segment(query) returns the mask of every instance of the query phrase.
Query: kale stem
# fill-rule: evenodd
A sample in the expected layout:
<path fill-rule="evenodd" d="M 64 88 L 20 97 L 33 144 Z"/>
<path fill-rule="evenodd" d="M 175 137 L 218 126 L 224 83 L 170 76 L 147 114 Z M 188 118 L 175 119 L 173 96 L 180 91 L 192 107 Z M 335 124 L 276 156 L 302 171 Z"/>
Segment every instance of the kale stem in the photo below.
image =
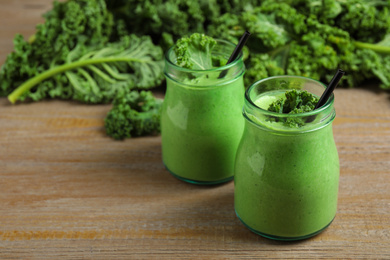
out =
<path fill-rule="evenodd" d="M 76 68 L 83 67 L 94 64 L 97 64 L 113 62 L 133 62 L 131 61 L 143 62 L 142 60 L 130 58 L 122 57 L 109 57 L 105 58 L 98 58 L 78 61 L 61 65 L 48 70 L 26 81 L 18 87 L 10 94 L 9 93 L 8 98 L 11 103 L 15 103 L 18 98 L 24 93 L 41 82 L 57 74 L 71 70 Z"/>
<path fill-rule="evenodd" d="M 378 53 L 385 54 L 390 54 L 390 48 L 389 46 L 385 46 L 376 44 L 364 43 L 365 42 L 354 41 L 353 43 L 357 48 L 364 49 L 370 49 Z"/>

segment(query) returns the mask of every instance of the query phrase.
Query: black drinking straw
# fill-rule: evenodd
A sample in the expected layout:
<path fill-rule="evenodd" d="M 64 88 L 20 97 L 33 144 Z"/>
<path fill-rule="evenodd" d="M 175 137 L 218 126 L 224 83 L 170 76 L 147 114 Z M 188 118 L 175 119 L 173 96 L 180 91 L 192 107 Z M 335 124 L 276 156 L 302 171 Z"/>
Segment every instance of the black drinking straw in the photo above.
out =
<path fill-rule="evenodd" d="M 323 93 L 316 105 L 314 109 L 314 110 L 319 108 L 325 104 L 331 95 L 338 84 L 342 77 L 345 73 L 343 70 L 339 69 L 338 70 Z M 307 117 L 306 122 L 307 123 L 313 122 L 316 117 L 316 115 L 312 115 L 312 116 Z"/>
<path fill-rule="evenodd" d="M 341 79 L 345 73 L 346 72 L 338 68 L 338 70 L 334 76 L 333 77 L 328 86 L 323 93 L 316 105 L 314 109 L 314 110 L 317 109 L 325 104 L 331 95 Z"/>
<path fill-rule="evenodd" d="M 246 31 L 245 31 L 235 48 L 228 60 L 226 64 L 226 65 L 234 61 L 238 56 L 242 49 L 246 43 L 250 35 L 251 35 L 250 32 Z M 221 72 L 218 78 L 222 78 L 226 76 L 227 72 L 227 70 L 225 70 Z"/>

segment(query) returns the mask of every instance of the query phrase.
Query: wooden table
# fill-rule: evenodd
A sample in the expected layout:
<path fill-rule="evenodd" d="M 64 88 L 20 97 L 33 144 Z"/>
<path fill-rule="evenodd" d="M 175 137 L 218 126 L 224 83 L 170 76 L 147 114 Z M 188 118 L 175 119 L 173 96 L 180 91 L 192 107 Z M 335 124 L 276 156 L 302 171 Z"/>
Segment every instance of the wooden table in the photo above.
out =
<path fill-rule="evenodd" d="M 139 138 L 123 141 L 115 141 L 104 135 L 103 120 L 111 105 L 86 105 L 74 102 L 49 100 L 35 103 L 12 105 L 4 98 L 0 98 L 0 259 L 50 259 L 65 258 L 112 259 L 116 258 L 137 259 L 200 259 L 311 258 L 390 259 L 390 93 L 374 87 L 335 90 L 337 116 L 334 122 L 334 134 L 340 157 L 341 169 L 338 212 L 333 224 L 323 233 L 313 238 L 299 242 L 275 242 L 256 235 L 245 228 L 236 217 L 233 208 L 233 183 L 212 187 L 200 187 L 184 183 L 174 178 L 165 170 L 161 160 L 161 140 L 160 136 Z M 35 23 L 42 22 L 40 14 L 49 9 L 51 0 L 39 0 L 32 3 L 26 0 L 12 1 L 0 0 L 0 65 L 12 48 L 12 37 L 18 31 L 27 37 L 34 32 Z"/>

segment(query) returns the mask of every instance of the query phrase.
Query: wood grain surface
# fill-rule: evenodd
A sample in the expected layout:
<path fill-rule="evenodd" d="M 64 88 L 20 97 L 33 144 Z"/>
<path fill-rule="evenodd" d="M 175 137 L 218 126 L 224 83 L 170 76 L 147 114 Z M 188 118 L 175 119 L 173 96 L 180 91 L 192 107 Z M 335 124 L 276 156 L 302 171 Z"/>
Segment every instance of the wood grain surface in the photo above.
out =
<path fill-rule="evenodd" d="M 338 213 L 332 225 L 318 236 L 299 242 L 275 242 L 256 235 L 244 227 L 235 215 L 233 205 L 233 183 L 212 187 L 200 187 L 184 183 L 171 176 L 165 169 L 161 160 L 161 136 L 137 138 L 124 141 L 115 141 L 104 135 L 103 120 L 111 105 L 86 105 L 75 102 L 50 100 L 41 102 L 12 105 L 4 98 L 0 98 L 0 259 L 244 259 L 277 258 L 320 259 L 390 259 L 390 93 L 372 86 L 363 88 L 337 89 L 335 103 L 337 114 L 333 127 L 341 165 Z M 51 7 L 51 0 L 24 1 L 12 1 L 0 0 L 0 65 L 4 62 L 6 54 L 12 50 L 12 39 L 15 33 L 21 33 L 27 37 L 33 33 L 36 24 L 43 21 L 40 15 Z"/>

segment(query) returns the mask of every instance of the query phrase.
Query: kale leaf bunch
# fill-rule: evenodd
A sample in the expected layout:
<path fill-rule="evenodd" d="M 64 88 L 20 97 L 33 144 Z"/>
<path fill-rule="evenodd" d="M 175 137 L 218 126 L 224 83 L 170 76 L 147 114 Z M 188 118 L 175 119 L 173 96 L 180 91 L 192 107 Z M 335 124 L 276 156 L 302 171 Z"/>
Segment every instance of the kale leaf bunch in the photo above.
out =
<path fill-rule="evenodd" d="M 61 3 L 55 2 L 54 8 L 45 15 L 46 21 L 43 25 L 39 25 L 31 42 L 25 40 L 19 35 L 15 37 L 15 51 L 10 54 L 0 71 L 0 95 L 7 95 L 12 104 L 18 100 L 30 99 L 35 101 L 47 98 L 71 99 L 87 103 L 104 103 L 111 102 L 120 89 L 148 89 L 161 85 L 163 78 L 163 52 L 161 48 L 153 43 L 149 35 L 139 36 L 132 34 L 125 35 L 110 41 L 114 29 L 113 24 L 113 16 L 107 9 L 104 1 L 82 1 L 71 0 Z"/>
<path fill-rule="evenodd" d="M 374 1 L 364 0 L 341 1 L 337 0 L 314 1 L 308 0 L 266 0 L 257 5 L 247 6 L 237 13 L 227 13 L 215 18 L 207 28 L 206 32 L 213 37 L 220 37 L 235 42 L 248 29 L 251 33 L 251 37 L 247 42 L 250 52 L 246 63 L 247 71 L 245 77 L 245 85 L 249 86 L 256 81 L 270 76 L 283 75 L 296 75 L 308 77 L 328 83 L 337 69 L 341 68 L 347 72 L 346 76 L 342 79 L 341 85 L 353 87 L 371 79 L 379 82 L 381 87 L 386 89 L 390 89 L 390 41 L 386 40 L 390 37 L 390 2 L 383 0 Z"/>
<path fill-rule="evenodd" d="M 120 140 L 131 137 L 155 134 L 160 133 L 160 121 L 161 115 L 162 99 L 158 99 L 154 97 L 151 91 L 124 90 L 118 93 L 117 97 L 114 99 L 112 108 L 108 113 L 104 121 L 105 130 L 107 135 L 115 139 Z"/>
<path fill-rule="evenodd" d="M 246 86 L 266 77 L 278 75 L 299 75 L 326 82 L 330 81 L 336 69 L 341 68 L 348 73 L 339 84 L 352 87 L 360 85 L 369 80 L 375 80 L 383 89 L 390 89 L 390 1 L 386 0 L 325 0 L 321 1 L 303 0 L 200 0 L 196 1 L 180 0 L 68 0 L 61 2 L 55 1 L 52 9 L 44 15 L 45 22 L 37 26 L 35 34 L 27 41 L 20 35 L 15 36 L 14 49 L 0 69 L 0 96 L 9 96 L 10 102 L 50 98 L 71 99 L 89 103 L 103 103 L 110 102 L 121 93 L 156 87 L 163 83 L 163 53 L 180 38 L 194 33 L 205 34 L 216 39 L 226 39 L 236 44 L 246 29 L 251 32 L 244 55 L 246 70 L 244 78 Z"/>

